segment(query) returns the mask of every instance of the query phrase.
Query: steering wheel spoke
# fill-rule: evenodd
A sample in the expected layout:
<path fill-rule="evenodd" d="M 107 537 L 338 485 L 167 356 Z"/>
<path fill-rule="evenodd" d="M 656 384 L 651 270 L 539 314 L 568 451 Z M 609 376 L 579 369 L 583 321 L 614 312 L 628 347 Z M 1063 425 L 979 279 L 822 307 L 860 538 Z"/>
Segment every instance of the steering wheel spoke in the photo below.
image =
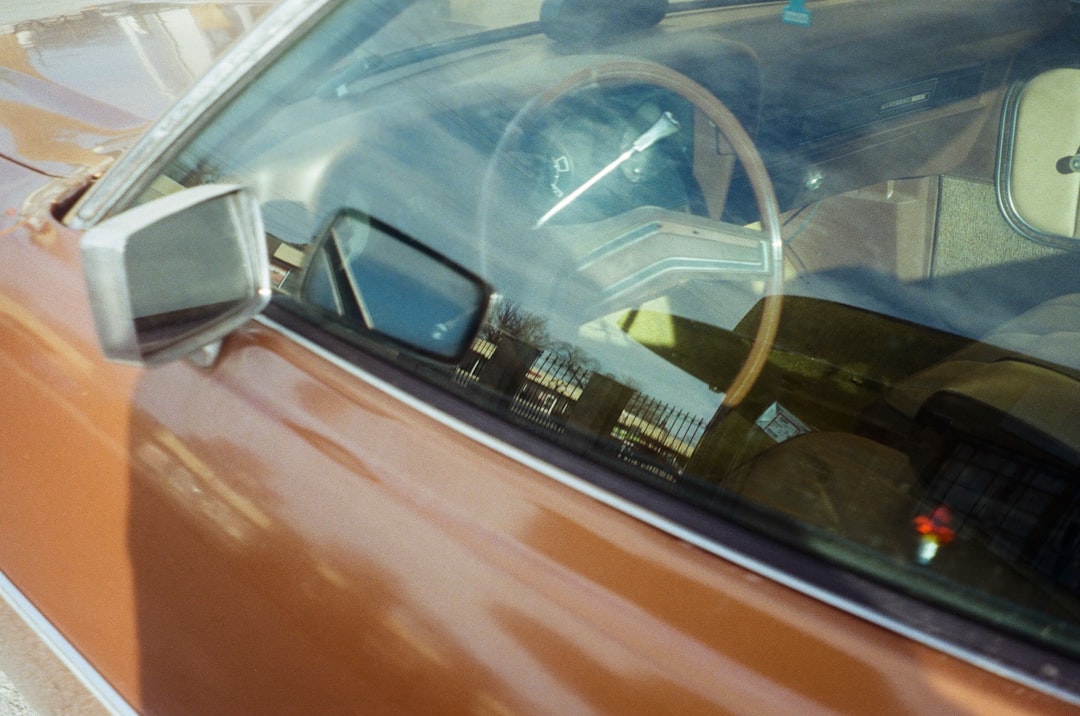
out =
<path fill-rule="evenodd" d="M 721 414 L 735 407 L 744 398 L 764 367 L 779 325 L 783 278 L 783 265 L 778 204 L 769 176 L 751 138 L 728 108 L 713 93 L 680 72 L 654 62 L 615 59 L 574 72 L 527 103 L 507 126 L 490 160 L 481 190 L 479 228 L 483 252 L 493 251 L 491 225 L 498 220 L 500 241 L 529 242 L 518 247 L 519 261 L 492 264 L 517 266 L 512 281 L 519 287 L 546 298 L 548 306 L 586 319 L 638 304 L 681 284 L 696 280 L 758 282 L 765 296 L 762 317 L 746 359 L 725 393 Z M 741 166 L 755 197 L 760 228 L 752 229 L 688 213 L 645 205 L 587 223 L 559 222 L 567 208 L 662 139 L 682 130 L 681 124 L 669 113 L 662 113 L 637 139 L 597 171 L 588 171 L 578 187 L 533 218 L 504 215 L 495 197 L 501 182 L 500 173 L 518 164 L 506 161 L 521 149 L 540 119 L 583 92 L 631 87 L 654 87 L 681 97 L 712 125 Z M 517 217 L 529 222 L 514 227 Z"/>
<path fill-rule="evenodd" d="M 599 314 L 644 300 L 690 281 L 767 281 L 775 271 L 769 237 L 760 230 L 723 223 L 695 215 L 652 207 L 640 207 L 615 217 L 591 224 L 553 226 L 538 230 L 539 240 L 567 260 L 563 283 L 576 285 L 577 300 L 588 305 L 592 313 Z"/>

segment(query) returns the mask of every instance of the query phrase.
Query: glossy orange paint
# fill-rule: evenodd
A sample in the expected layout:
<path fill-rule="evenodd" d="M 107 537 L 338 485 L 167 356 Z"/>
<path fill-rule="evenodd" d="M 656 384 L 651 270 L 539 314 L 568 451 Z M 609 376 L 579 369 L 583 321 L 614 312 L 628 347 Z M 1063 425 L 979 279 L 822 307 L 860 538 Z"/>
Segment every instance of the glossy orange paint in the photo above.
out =
<path fill-rule="evenodd" d="M 0 227 L 0 568 L 133 707 L 149 713 L 784 713 L 838 711 L 856 713 L 982 713 L 993 707 L 1041 715 L 1065 710 L 1053 700 L 834 609 L 661 532 L 525 464 L 514 451 L 477 442 L 441 416 L 422 410 L 376 380 L 328 360 L 268 322 L 253 322 L 228 339 L 218 364 L 206 371 L 183 361 L 147 371 L 106 364 L 97 347 L 78 254 L 79 236 L 50 215 L 49 200 L 68 190 L 39 173 L 81 165 L 105 132 L 85 131 L 72 147 L 56 141 L 72 126 L 58 119 L 1 150 L 39 171 L 2 163 L 0 208 L 18 208 Z M 138 126 L 102 120 L 120 138 Z"/>
<path fill-rule="evenodd" d="M 979 700 L 1037 714 L 1056 710 L 1052 700 L 874 627 L 679 541 L 459 433 L 452 425 L 405 404 L 378 384 L 323 359 L 269 325 L 255 322 L 231 337 L 217 366 L 208 372 L 183 361 L 146 372 L 107 364 L 99 357 L 81 280 L 76 234 L 47 217 L 37 226 L 28 219 L 0 237 L 7 258 L 0 267 L 0 323 L 5 446 L 0 465 L 0 563 L 7 574 L 135 708 L 154 713 L 269 713 L 447 712 L 764 713 L 829 710 L 884 713 L 978 710 Z"/>
<path fill-rule="evenodd" d="M 5 443 L 0 455 L 3 495 L 0 499 L 0 560 L 4 572 L 67 635 L 81 634 L 82 642 L 93 645 L 87 652 L 120 687 L 129 693 L 139 683 L 135 665 L 136 625 L 130 615 L 133 605 L 133 586 L 124 527 L 128 506 L 128 486 L 112 478 L 126 470 L 127 407 L 136 373 L 100 362 L 94 334 L 85 332 L 91 319 L 78 272 L 77 243 L 64 228 L 47 220 L 37 229 L 29 218 L 0 235 L 5 257 L 0 268 L 0 329 L 3 333 L 0 384 Z M 73 610 L 72 600 L 85 605 Z"/>

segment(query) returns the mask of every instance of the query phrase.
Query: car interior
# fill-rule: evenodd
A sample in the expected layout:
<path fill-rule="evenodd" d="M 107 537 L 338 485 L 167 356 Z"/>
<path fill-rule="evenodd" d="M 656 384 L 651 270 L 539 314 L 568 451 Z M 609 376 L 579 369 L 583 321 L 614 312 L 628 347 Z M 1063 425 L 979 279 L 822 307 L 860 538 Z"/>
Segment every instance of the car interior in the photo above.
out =
<path fill-rule="evenodd" d="M 698 505 L 756 525 L 882 580 L 1008 626 L 1061 650 L 1075 650 L 1080 599 L 1080 272 L 1075 261 L 1080 221 L 1080 57 L 1069 3 L 999 0 L 810 3 L 807 28 L 780 21 L 777 3 L 544 0 L 538 19 L 495 29 L 473 24 L 468 3 L 425 3 L 387 11 L 386 29 L 358 44 L 344 17 L 338 34 L 298 49 L 296 63 L 321 64 L 316 88 L 267 73 L 269 91 L 244 94 L 173 163 L 150 193 L 240 176 L 260 192 L 281 305 L 319 321 L 334 335 L 363 345 L 391 341 L 396 359 L 498 413 Z M 492 289 L 487 325 L 421 314 L 451 300 L 389 301 L 399 314 L 368 321 L 362 303 L 379 281 L 364 277 L 365 247 L 390 234 L 407 237 Z M 676 434 L 672 419 L 633 405 L 632 394 L 646 394 L 698 418 L 694 428 Z M 324 238 L 344 209 L 352 216 L 350 244 Z M 576 370 L 558 374 L 537 356 L 561 352 Z M 471 326 L 418 340 L 415 325 Z M 439 40 L 415 46 L 416 23 Z M 461 350 L 440 348 L 443 334 Z"/>

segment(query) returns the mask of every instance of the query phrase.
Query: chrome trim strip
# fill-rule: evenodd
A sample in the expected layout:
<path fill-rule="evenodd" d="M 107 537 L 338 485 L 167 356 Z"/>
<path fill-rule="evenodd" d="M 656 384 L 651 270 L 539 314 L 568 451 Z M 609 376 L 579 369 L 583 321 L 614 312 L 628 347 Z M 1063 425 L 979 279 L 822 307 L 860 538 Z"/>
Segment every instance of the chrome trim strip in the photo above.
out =
<path fill-rule="evenodd" d="M 276 58 L 283 50 L 282 45 L 294 35 L 317 21 L 338 4 L 340 0 L 282 0 L 226 54 L 167 112 L 146 133 L 88 192 L 80 202 L 69 223 L 74 229 L 86 229 L 102 221 L 117 206 L 131 201 L 141 178 L 155 175 L 167 150 L 210 119 L 214 107 L 230 99 L 236 92 L 238 83 L 249 73 Z"/>
<path fill-rule="evenodd" d="M 765 578 L 918 643 L 968 663 L 1000 677 L 1074 705 L 1080 705 L 1080 695 L 1046 682 L 980 654 L 924 633 L 909 625 L 881 614 L 863 605 L 824 589 L 688 529 L 680 524 L 556 467 L 531 454 L 504 442 L 434 407 L 413 395 L 383 380 L 264 315 L 259 315 L 255 320 L 388 395 L 473 441 L 520 463 L 563 485 L 646 524 Z M 1056 674 L 1056 667 L 1049 663 L 1043 668 Z"/>
<path fill-rule="evenodd" d="M 33 633 L 38 639 L 77 680 L 104 710 L 118 716 L 137 716 L 138 712 L 133 708 L 27 598 L 6 575 L 0 572 L 0 597 Z"/>

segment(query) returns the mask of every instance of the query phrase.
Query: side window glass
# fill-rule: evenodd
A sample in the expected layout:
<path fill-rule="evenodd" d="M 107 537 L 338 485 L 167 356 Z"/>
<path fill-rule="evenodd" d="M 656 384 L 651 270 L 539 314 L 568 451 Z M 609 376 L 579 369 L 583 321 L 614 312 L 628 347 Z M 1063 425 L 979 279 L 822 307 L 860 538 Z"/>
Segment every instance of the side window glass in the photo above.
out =
<path fill-rule="evenodd" d="M 897 169 L 885 182 L 858 184 L 875 163 L 857 159 L 850 190 L 809 203 L 779 203 L 757 150 L 723 102 L 688 75 L 716 63 L 698 61 L 699 34 L 687 40 L 685 68 L 673 68 L 681 53 L 641 49 L 641 61 L 610 63 L 557 48 L 533 26 L 485 27 L 476 4 L 428 0 L 373 20 L 370 3 L 347 3 L 245 89 L 171 161 L 144 199 L 201 183 L 242 182 L 258 193 L 263 213 L 277 302 L 322 330 L 378 352 L 506 420 L 720 518 L 735 520 L 822 558 L 1076 655 L 1080 620 L 1080 507 L 1074 485 L 1080 447 L 1067 407 L 1080 404 L 1074 338 L 1042 342 L 1058 351 L 1047 356 L 1012 344 L 1023 331 L 986 332 L 980 324 L 1020 293 L 1065 294 L 1047 321 L 1075 314 L 1075 265 L 1058 255 L 1040 255 L 1038 281 L 1009 283 L 1012 264 L 963 268 L 1009 289 L 953 323 L 937 314 L 937 287 L 949 286 L 944 303 L 972 287 L 950 275 L 923 276 L 939 227 L 963 213 L 946 211 L 959 180 Z M 740 77 L 738 97 L 761 95 L 751 54 L 732 53 L 723 76 Z M 998 220 L 992 192 L 980 218 Z M 822 152 L 850 138 L 829 136 Z M 906 125 L 888 138 L 918 135 Z M 756 104 L 739 117 L 758 117 Z"/>

